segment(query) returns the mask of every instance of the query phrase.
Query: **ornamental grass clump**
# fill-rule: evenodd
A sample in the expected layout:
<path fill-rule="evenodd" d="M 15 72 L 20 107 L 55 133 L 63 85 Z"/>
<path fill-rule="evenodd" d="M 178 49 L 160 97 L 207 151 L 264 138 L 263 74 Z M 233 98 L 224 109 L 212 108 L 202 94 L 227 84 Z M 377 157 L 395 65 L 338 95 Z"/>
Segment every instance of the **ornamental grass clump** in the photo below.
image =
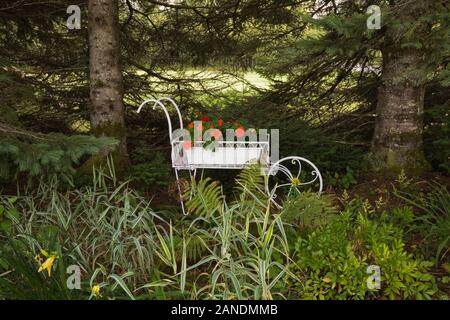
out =
<path fill-rule="evenodd" d="M 169 299 L 173 298 L 212 299 L 271 299 L 284 297 L 286 279 L 295 279 L 295 275 L 289 270 L 292 263 L 283 224 L 278 214 L 274 215 L 264 190 L 264 184 L 258 168 L 244 170 L 236 181 L 236 198 L 231 200 L 226 199 L 219 184 L 206 179 L 200 181 L 191 200 L 186 204 L 192 215 L 175 221 L 167 221 L 151 209 L 149 202 L 132 191 L 126 182 L 120 183 L 116 180 L 113 165 L 94 172 L 92 185 L 78 190 L 64 190 L 56 178 L 49 183 L 42 182 L 36 190 L 25 195 L 19 195 L 13 205 L 4 197 L 1 202 L 17 211 L 18 215 L 12 226 L 10 236 L 15 246 L 20 239 L 20 249 L 12 250 L 10 245 L 3 241 L 1 248 L 11 254 L 11 258 L 0 266 L 3 283 L 16 284 L 29 294 L 27 298 L 45 299 L 50 298 L 59 299 L 83 298 L 90 299 Z M 67 289 L 66 282 L 71 274 L 65 271 L 70 266 L 80 267 L 80 289 L 72 291 Z M 13 291 L 0 286 L 0 291 L 11 298 L 20 297 L 20 292 Z M 51 295 L 44 290 L 51 283 L 56 283 Z M 23 258 L 28 268 L 21 267 L 17 262 Z M 40 293 L 35 296 L 30 294 L 36 290 Z M 38 277 L 39 281 L 26 280 Z"/>

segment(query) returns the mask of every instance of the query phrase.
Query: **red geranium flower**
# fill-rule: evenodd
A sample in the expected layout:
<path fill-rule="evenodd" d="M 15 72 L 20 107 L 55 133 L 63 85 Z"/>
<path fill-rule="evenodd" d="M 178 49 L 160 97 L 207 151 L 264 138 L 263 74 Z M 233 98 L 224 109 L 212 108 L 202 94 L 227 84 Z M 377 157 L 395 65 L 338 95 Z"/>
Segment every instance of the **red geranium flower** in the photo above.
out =
<path fill-rule="evenodd" d="M 214 136 L 215 140 L 219 140 L 222 136 L 222 134 L 219 130 L 215 130 L 212 135 L 213 138 Z"/>
<path fill-rule="evenodd" d="M 212 125 L 211 124 L 209 128 L 212 129 L 215 127 Z"/>
<path fill-rule="evenodd" d="M 218 126 L 222 126 L 224 122 L 223 121 L 222 119 L 219 119 L 217 123 L 218 123 Z"/>
<path fill-rule="evenodd" d="M 192 145 L 192 141 L 188 140 L 190 141 L 183 141 L 183 148 L 187 150 L 191 149 Z"/>
<path fill-rule="evenodd" d="M 210 122 L 210 118 L 206 116 L 202 116 L 201 119 L 202 122 Z"/>
<path fill-rule="evenodd" d="M 189 123 L 188 127 L 189 129 L 193 129 L 194 127 L 194 123 L 192 122 L 190 123 Z"/>
<path fill-rule="evenodd" d="M 235 133 L 238 138 L 243 137 L 245 133 L 245 128 L 241 126 L 242 127 L 240 127 L 237 129 L 236 129 Z"/>

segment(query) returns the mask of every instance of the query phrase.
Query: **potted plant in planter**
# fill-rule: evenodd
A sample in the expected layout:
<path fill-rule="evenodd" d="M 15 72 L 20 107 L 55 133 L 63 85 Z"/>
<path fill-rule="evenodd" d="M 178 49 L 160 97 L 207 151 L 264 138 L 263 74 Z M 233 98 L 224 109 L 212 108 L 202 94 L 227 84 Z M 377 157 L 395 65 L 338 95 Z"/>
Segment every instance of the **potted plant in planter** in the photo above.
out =
<path fill-rule="evenodd" d="M 225 121 L 220 118 L 215 118 L 206 116 L 202 116 L 200 121 L 195 121 L 188 124 L 187 129 L 189 131 L 191 139 L 183 141 L 183 148 L 189 164 L 198 164 L 216 166 L 240 166 L 253 161 L 260 161 L 262 153 L 262 149 L 257 141 L 256 129 L 246 129 L 249 127 L 248 122 L 244 120 L 234 121 Z M 250 141 L 245 141 L 247 137 Z"/>

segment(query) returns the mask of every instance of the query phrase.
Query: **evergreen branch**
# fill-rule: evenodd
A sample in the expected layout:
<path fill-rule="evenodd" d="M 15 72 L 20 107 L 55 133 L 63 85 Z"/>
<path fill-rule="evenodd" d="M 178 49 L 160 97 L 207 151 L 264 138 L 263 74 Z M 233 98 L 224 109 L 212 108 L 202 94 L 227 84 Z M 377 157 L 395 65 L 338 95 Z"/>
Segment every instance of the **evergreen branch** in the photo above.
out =
<path fill-rule="evenodd" d="M 2 122 L 0 122 L 0 131 L 8 135 L 19 136 L 26 137 L 38 140 L 46 140 L 46 135 L 40 133 L 36 133 L 26 130 L 18 128 Z"/>

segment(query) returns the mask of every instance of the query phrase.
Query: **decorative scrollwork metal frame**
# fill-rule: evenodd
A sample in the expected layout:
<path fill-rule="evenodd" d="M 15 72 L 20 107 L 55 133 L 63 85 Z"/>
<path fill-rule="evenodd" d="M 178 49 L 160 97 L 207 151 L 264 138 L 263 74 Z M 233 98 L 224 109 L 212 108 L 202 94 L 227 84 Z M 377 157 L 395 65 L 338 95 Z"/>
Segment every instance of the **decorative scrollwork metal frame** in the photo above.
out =
<path fill-rule="evenodd" d="M 305 158 L 296 156 L 289 156 L 291 157 L 286 157 L 278 161 L 271 165 L 268 171 L 266 185 L 266 191 L 269 196 L 271 201 L 278 207 L 281 208 L 280 201 L 276 202 L 278 195 L 277 190 L 287 189 L 287 196 L 290 196 L 294 192 L 301 193 L 300 188 L 307 186 L 313 187 L 318 184 L 318 192 L 321 193 L 323 189 L 323 180 L 319 170 L 312 162 Z M 271 189 L 270 184 L 270 179 L 275 177 L 279 172 L 288 181 L 280 184 L 276 183 Z M 306 180 L 302 177 L 304 177 L 303 173 L 308 173 L 302 165 L 302 162 L 309 166 L 313 170 L 309 172 L 310 178 L 306 174 Z M 298 168 L 298 170 L 293 170 L 282 163 L 288 162 Z"/>

